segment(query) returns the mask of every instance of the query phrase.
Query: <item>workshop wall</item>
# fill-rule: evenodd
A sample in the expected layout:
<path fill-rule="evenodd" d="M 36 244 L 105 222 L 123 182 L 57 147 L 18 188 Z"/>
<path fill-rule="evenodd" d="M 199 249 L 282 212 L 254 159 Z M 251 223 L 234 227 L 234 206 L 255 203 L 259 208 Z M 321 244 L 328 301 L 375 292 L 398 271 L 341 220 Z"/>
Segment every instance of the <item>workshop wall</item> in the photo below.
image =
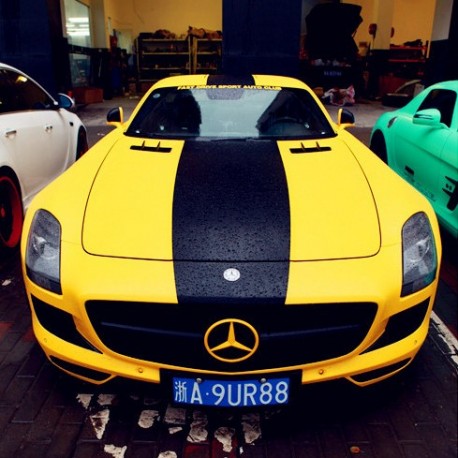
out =
<path fill-rule="evenodd" d="M 134 38 L 143 32 L 153 32 L 159 29 L 166 29 L 178 35 L 186 34 L 189 26 L 217 30 L 222 30 L 222 0 L 217 1 L 213 0 L 133 0 L 129 1 L 107 0 L 105 4 L 105 14 L 110 20 L 112 28 L 118 30 L 130 30 Z"/>
<path fill-rule="evenodd" d="M 431 40 L 431 36 L 436 5 L 436 0 L 395 0 L 394 4 L 393 21 L 392 23 L 395 31 L 394 35 L 391 40 L 391 44 L 400 45 L 406 42 L 413 41 L 419 39 L 424 43 Z M 373 22 L 374 12 L 374 0 L 344 0 L 343 3 L 350 3 L 362 6 L 362 11 L 361 15 L 363 19 L 355 35 L 355 41 L 358 45 L 361 42 L 371 43 L 372 39 L 368 31 L 369 25 Z"/>
<path fill-rule="evenodd" d="M 223 1 L 205 0 L 133 0 L 127 1 L 105 0 L 105 16 L 110 19 L 106 27 L 127 33 L 129 37 L 135 38 L 140 32 L 152 32 L 158 29 L 166 29 L 178 35 L 185 34 L 189 26 L 219 30 L 223 30 Z M 436 4 L 436 0 L 395 0 L 394 5 L 393 26 L 395 30 L 391 43 L 398 44 L 419 39 L 425 42 L 430 41 Z M 342 3 L 352 3 L 362 6 L 362 15 L 363 21 L 355 34 L 355 42 L 371 44 L 372 38 L 368 32 L 369 24 L 373 23 L 374 7 L 374 0 L 343 0 Z M 303 10 L 310 9 L 313 4 L 320 3 L 320 0 L 303 0 Z M 86 3 L 92 4 L 95 0 L 82 0 Z"/>

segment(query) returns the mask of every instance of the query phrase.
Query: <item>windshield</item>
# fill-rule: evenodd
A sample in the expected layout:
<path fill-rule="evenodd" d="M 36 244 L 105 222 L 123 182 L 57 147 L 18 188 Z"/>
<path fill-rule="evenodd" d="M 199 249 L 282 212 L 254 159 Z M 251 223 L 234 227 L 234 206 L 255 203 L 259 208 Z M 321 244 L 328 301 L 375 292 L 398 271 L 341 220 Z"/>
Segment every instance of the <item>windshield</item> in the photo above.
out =
<path fill-rule="evenodd" d="M 268 137 L 283 138 L 321 138 L 335 135 L 332 128 L 318 105 L 307 91 L 293 88 L 269 88 L 254 86 L 246 87 L 184 86 L 161 88 L 153 91 L 146 100 L 133 120 L 126 134 L 131 136 L 179 138 L 185 137 L 234 138 L 264 138 Z"/>

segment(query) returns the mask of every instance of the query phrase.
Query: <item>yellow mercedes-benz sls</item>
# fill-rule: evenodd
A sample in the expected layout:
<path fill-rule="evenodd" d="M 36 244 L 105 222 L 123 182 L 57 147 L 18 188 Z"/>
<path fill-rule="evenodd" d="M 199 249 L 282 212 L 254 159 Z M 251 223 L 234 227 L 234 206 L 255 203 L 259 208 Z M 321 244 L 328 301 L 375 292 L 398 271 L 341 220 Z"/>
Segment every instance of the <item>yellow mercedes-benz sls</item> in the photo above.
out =
<path fill-rule="evenodd" d="M 351 113 L 342 111 L 335 124 L 314 94 L 303 82 L 285 77 L 261 76 L 187 75 L 160 80 L 145 95 L 128 121 L 124 121 L 122 109 L 111 110 L 107 118 L 115 128 L 67 171 L 35 197 L 26 215 L 22 244 L 23 269 L 36 338 L 51 362 L 69 374 L 99 385 L 118 376 L 167 386 L 175 403 L 218 406 L 250 406 L 288 403 L 292 393 L 299 385 L 345 378 L 361 387 L 389 377 L 409 364 L 425 340 L 437 287 L 441 248 L 437 219 L 428 201 L 345 129 L 352 121 Z"/>

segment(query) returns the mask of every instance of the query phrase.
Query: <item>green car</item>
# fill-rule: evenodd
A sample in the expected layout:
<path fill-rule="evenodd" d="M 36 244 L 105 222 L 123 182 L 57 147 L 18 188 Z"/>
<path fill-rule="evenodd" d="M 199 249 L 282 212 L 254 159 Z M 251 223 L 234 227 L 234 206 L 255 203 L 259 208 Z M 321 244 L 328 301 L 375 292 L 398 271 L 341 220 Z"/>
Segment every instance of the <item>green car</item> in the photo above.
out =
<path fill-rule="evenodd" d="M 370 148 L 397 173 L 427 197 L 435 209 L 441 226 L 456 238 L 458 238 L 458 80 L 436 83 L 428 87 L 402 108 L 382 114 L 375 123 L 371 133 Z"/>

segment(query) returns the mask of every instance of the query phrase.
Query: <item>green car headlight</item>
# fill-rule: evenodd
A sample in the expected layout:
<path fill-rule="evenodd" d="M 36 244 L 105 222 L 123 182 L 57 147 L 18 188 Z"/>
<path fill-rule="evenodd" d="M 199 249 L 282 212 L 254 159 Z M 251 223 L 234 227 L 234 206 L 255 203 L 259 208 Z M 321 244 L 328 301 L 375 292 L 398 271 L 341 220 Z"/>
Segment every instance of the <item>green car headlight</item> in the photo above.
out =
<path fill-rule="evenodd" d="M 424 213 L 420 212 L 412 216 L 404 225 L 402 231 L 403 265 L 403 282 L 401 296 L 405 296 L 413 293 L 425 287 L 433 282 L 435 278 L 437 270 L 437 257 L 435 241 L 428 217 Z"/>
<path fill-rule="evenodd" d="M 35 283 L 40 286 L 57 294 L 61 294 L 60 274 L 60 256 L 61 234 L 61 228 L 60 224 L 52 214 L 44 210 L 38 210 L 34 216 L 28 236 L 25 259 L 27 276 Z"/>

